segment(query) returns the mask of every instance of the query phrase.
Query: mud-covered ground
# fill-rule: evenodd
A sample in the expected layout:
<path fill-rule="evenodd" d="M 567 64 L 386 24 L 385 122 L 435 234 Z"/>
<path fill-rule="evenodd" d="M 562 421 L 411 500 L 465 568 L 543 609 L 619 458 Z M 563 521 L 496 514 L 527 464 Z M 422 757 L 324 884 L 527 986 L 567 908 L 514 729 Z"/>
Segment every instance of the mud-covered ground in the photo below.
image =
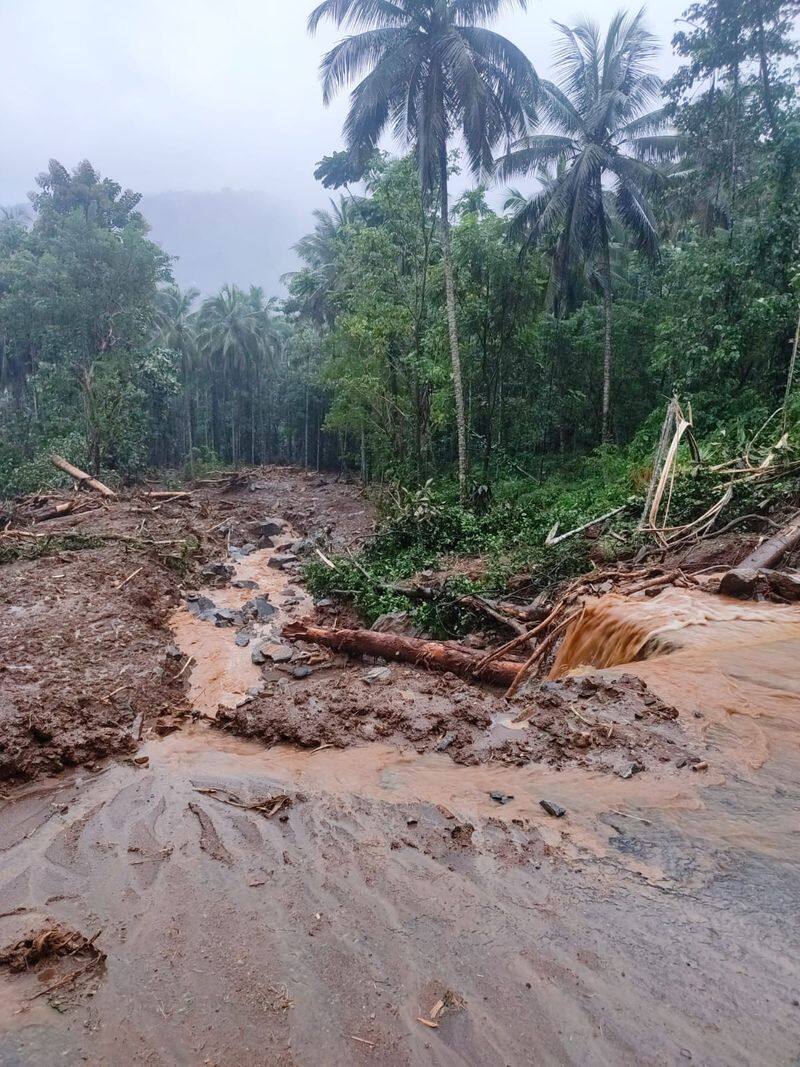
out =
<path fill-rule="evenodd" d="M 196 486 L 191 501 L 154 504 L 138 494 L 47 525 L 49 534 L 115 537 L 90 547 L 0 565 L 0 776 L 0 1065 L 101 1064 L 315 1065 L 320 1064 L 795 1064 L 800 1048 L 800 936 L 796 916 L 800 783 L 800 623 L 789 610 L 768 621 L 728 609 L 714 643 L 672 641 L 668 655 L 525 688 L 509 703 L 497 691 L 403 665 L 356 661 L 282 638 L 283 623 L 309 613 L 330 626 L 338 609 L 309 603 L 294 560 L 275 561 L 300 536 L 349 546 L 367 534 L 373 519 L 357 487 L 304 472 L 271 469 L 233 487 Z"/>
<path fill-rule="evenodd" d="M 269 470 L 232 493 L 215 486 L 196 487 L 189 502 L 152 503 L 139 493 L 85 512 L 31 527 L 46 543 L 43 556 L 0 565 L 0 779 L 22 779 L 87 763 L 109 754 L 130 753 L 150 727 L 169 729 L 175 717 L 187 715 L 185 660 L 175 656 L 169 617 L 181 600 L 181 590 L 210 582 L 202 567 L 227 559 L 229 544 L 247 545 L 256 535 L 254 524 L 274 514 L 290 520 L 300 534 L 316 528 L 345 544 L 365 535 L 372 521 L 358 488 L 313 474 Z M 93 544 L 108 537 L 100 546 L 58 551 L 61 545 Z M 39 548 L 40 543 L 29 539 L 15 544 Z"/>

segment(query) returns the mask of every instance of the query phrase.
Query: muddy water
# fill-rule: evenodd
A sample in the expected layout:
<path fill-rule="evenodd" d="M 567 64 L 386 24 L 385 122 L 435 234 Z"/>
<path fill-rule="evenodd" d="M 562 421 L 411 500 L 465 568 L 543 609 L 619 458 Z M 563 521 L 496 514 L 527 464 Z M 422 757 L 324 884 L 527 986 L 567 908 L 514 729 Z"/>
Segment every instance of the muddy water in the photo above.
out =
<path fill-rule="evenodd" d="M 565 836 L 600 855 L 610 834 L 601 813 L 624 810 L 634 819 L 649 807 L 674 812 L 704 809 L 703 791 L 733 773 L 761 766 L 787 733 L 800 736 L 800 609 L 766 604 L 747 604 L 694 590 L 667 589 L 655 598 L 605 597 L 587 602 L 581 617 L 572 625 L 552 671 L 552 677 L 592 668 L 641 675 L 661 698 L 678 708 L 687 733 L 712 747 L 711 762 L 702 775 L 676 774 L 673 767 L 628 780 L 579 768 L 557 769 L 538 764 L 522 768 L 457 766 L 448 757 L 371 744 L 340 751 L 328 748 L 314 753 L 283 744 L 269 748 L 198 726 L 146 747 L 153 765 L 170 774 L 185 774 L 188 769 L 268 776 L 278 782 L 334 796 L 359 796 L 398 804 L 412 802 L 444 805 L 462 819 L 530 820 L 547 840 L 563 842 Z M 260 679 L 260 669 L 251 663 L 251 648 L 237 648 L 231 628 L 217 628 L 182 609 L 173 616 L 174 633 L 183 653 L 194 658 L 189 684 L 193 705 L 211 719 L 219 703 L 234 707 Z M 259 590 L 213 589 L 204 591 L 218 606 L 236 609 L 256 594 L 266 595 L 280 611 L 261 628 L 257 640 L 280 638 L 280 629 L 291 615 L 311 609 L 307 595 L 291 586 L 288 574 L 268 565 L 275 549 L 267 549 L 235 562 L 236 578 L 256 581 Z M 538 802 L 542 799 L 555 800 L 571 812 L 568 827 L 545 816 Z M 773 847 L 780 838 L 781 826 L 773 822 L 766 835 Z M 498 790 L 514 798 L 500 807 L 488 794 Z M 298 597 L 300 605 L 283 606 Z"/>
<path fill-rule="evenodd" d="M 771 603 L 749 604 L 695 590 L 669 588 L 653 599 L 628 598 L 612 595 L 587 600 L 582 612 L 569 629 L 551 672 L 552 679 L 585 667 L 607 668 L 688 648 L 705 649 L 761 645 L 766 642 L 784 639 L 791 641 L 800 637 L 800 607 L 779 607 Z"/>
<path fill-rule="evenodd" d="M 154 1064 L 342 1064 L 441 1065 L 532 1062 L 551 1064 L 791 1063 L 800 1044 L 800 1016 L 791 1001 L 800 992 L 800 940 L 796 924 L 798 752 L 798 634 L 794 618 L 734 605 L 695 599 L 683 604 L 652 601 L 616 603 L 593 631 L 585 619 L 572 669 L 594 648 L 609 671 L 634 670 L 681 710 L 681 723 L 710 746 L 708 770 L 649 773 L 631 779 L 543 767 L 456 766 L 444 755 L 420 755 L 379 744 L 313 751 L 241 741 L 203 722 L 142 747 L 148 767 L 112 762 L 101 774 L 65 776 L 19 792 L 0 812 L 0 901 L 32 921 L 46 913 L 90 933 L 99 929 L 108 964 L 96 985 L 55 1006 L 39 998 L 31 976 L 0 980 L 0 1064 L 119 1063 Z M 212 715 L 218 699 L 237 702 L 253 682 L 249 649 L 235 651 L 234 632 L 179 614 L 174 622 L 182 650 L 198 660 L 189 681 L 198 707 Z M 267 552 L 239 563 L 238 577 L 252 577 L 277 607 L 287 598 L 288 575 L 267 566 Z M 209 788 L 249 799 L 286 791 L 295 803 L 272 820 L 214 799 Z M 466 1006 L 432 1030 L 418 1023 L 450 989 Z M 217 605 L 236 607 L 258 591 L 209 590 Z M 627 649 L 654 650 L 667 633 L 671 650 L 621 667 Z M 538 805 L 546 797 L 569 809 L 566 819 L 551 819 Z M 514 798 L 502 807 L 487 795 L 498 788 Z"/>
<path fill-rule="evenodd" d="M 215 718 L 218 706 L 235 707 L 246 697 L 248 688 L 259 686 L 262 670 L 252 662 L 251 653 L 263 641 L 279 641 L 281 628 L 292 616 L 300 617 L 311 609 L 311 600 L 300 585 L 292 586 L 286 573 L 269 565 L 277 549 L 257 550 L 241 560 L 231 560 L 235 568 L 234 580 L 256 582 L 256 589 L 241 589 L 230 586 L 200 590 L 200 594 L 209 598 L 219 608 L 237 610 L 256 596 L 265 596 L 279 611 L 265 623 L 251 622 L 246 629 L 252 640 L 247 647 L 236 646 L 232 627 L 215 627 L 211 622 L 201 622 L 183 606 L 176 610 L 169 622 L 177 643 L 184 656 L 192 659 L 189 678 L 189 699 L 195 709 L 210 718 Z M 280 541 L 295 539 L 296 535 L 288 528 Z"/>

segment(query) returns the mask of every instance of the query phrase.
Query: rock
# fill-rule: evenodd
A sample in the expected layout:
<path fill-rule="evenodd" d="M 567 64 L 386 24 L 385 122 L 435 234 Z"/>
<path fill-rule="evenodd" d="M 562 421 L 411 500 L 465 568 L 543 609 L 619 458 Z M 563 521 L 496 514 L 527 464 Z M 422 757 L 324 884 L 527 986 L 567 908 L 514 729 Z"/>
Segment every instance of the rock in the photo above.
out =
<path fill-rule="evenodd" d="M 613 772 L 623 779 L 630 779 L 634 774 L 642 772 L 644 769 L 643 765 L 637 762 L 628 762 Z"/>
<path fill-rule="evenodd" d="M 188 609 L 192 614 L 199 617 L 205 613 L 215 609 L 213 601 L 209 598 L 196 593 L 190 593 L 185 596 Z"/>
<path fill-rule="evenodd" d="M 259 596 L 245 603 L 242 608 L 242 612 L 244 615 L 256 618 L 260 621 L 266 621 L 276 614 L 278 609 L 269 602 L 266 596 Z"/>
<path fill-rule="evenodd" d="M 263 646 L 262 647 L 265 654 L 273 663 L 282 663 L 289 662 L 292 658 L 293 654 L 293 650 L 288 646 L 280 644 Z"/>
<path fill-rule="evenodd" d="M 259 549 L 268 549 L 274 547 L 274 541 L 272 537 L 266 536 L 260 536 L 257 543 Z"/>
<path fill-rule="evenodd" d="M 495 791 L 490 792 L 489 796 L 492 800 L 502 805 L 505 805 L 514 799 L 513 795 L 503 793 L 502 791 Z"/>
<path fill-rule="evenodd" d="M 739 568 L 728 571 L 722 578 L 719 589 L 720 594 L 741 599 L 752 599 L 755 595 L 758 583 L 759 572 L 750 568 Z"/>
<path fill-rule="evenodd" d="M 329 598 L 321 598 L 319 599 L 315 599 L 314 603 L 317 608 L 321 608 L 325 609 L 333 607 L 333 600 Z"/>
<path fill-rule="evenodd" d="M 314 541 L 308 538 L 304 538 L 293 542 L 291 546 L 291 551 L 298 556 L 307 556 L 314 552 L 316 546 Z"/>
<path fill-rule="evenodd" d="M 254 590 L 259 588 L 258 583 L 254 581 L 245 579 L 236 579 L 231 584 L 233 588 L 242 589 Z"/>
<path fill-rule="evenodd" d="M 292 670 L 292 676 L 296 679 L 302 679 L 308 677 L 312 673 L 311 668 L 305 665 L 299 665 Z"/>
<path fill-rule="evenodd" d="M 133 758 L 133 763 L 137 766 L 144 767 L 148 766 L 149 762 L 149 756 L 145 755 L 138 755 Z"/>
<path fill-rule="evenodd" d="M 183 654 L 177 645 L 171 644 L 166 647 L 165 654 L 169 659 L 179 659 L 183 658 Z"/>
<path fill-rule="evenodd" d="M 288 565 L 297 562 L 297 556 L 291 552 L 281 552 L 274 555 L 268 560 L 268 566 L 275 569 L 283 569 Z"/>
<path fill-rule="evenodd" d="M 267 658 L 260 646 L 252 650 L 251 655 L 251 661 L 254 665 L 261 666 L 267 662 Z"/>
<path fill-rule="evenodd" d="M 561 806 L 558 803 L 546 800 L 540 800 L 540 806 L 550 815 L 556 818 L 560 818 L 566 815 L 566 809 Z"/>
<path fill-rule="evenodd" d="M 240 559 L 250 555 L 257 550 L 257 544 L 250 542 L 242 546 L 230 546 L 230 555 L 236 559 Z"/>
<path fill-rule="evenodd" d="M 243 648 L 248 646 L 251 640 L 250 636 L 244 633 L 237 633 L 235 640 L 235 644 L 239 647 Z"/>
<path fill-rule="evenodd" d="M 239 614 L 229 609 L 216 608 L 213 612 L 207 613 L 213 615 L 215 626 L 219 627 L 236 625 L 242 617 Z"/>
<path fill-rule="evenodd" d="M 384 684 L 388 682 L 392 679 L 392 672 L 390 667 L 374 667 L 369 670 L 362 676 L 362 680 L 369 685 L 380 684 Z"/>
<path fill-rule="evenodd" d="M 203 567 L 200 572 L 202 576 L 209 579 L 220 578 L 226 578 L 232 576 L 234 572 L 234 568 L 230 565 L 222 561 L 211 563 Z"/>
<path fill-rule="evenodd" d="M 435 751 L 440 752 L 444 751 L 451 746 L 456 739 L 455 733 L 446 733 L 435 746 Z"/>
<path fill-rule="evenodd" d="M 283 521 L 273 517 L 267 517 L 251 525 L 252 530 L 257 531 L 260 537 L 273 537 L 281 535 L 284 531 L 285 525 Z"/>

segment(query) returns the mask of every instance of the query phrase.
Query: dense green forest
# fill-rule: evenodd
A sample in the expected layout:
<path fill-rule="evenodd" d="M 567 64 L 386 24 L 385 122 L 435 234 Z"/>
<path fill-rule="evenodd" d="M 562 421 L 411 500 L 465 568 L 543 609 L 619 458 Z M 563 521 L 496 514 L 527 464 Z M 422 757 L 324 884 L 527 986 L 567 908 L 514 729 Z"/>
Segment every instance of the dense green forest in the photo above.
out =
<path fill-rule="evenodd" d="M 151 242 L 135 195 L 84 162 L 72 171 L 53 160 L 37 181 L 29 218 L 8 212 L 0 222 L 0 494 L 37 490 L 57 477 L 46 459 L 53 450 L 94 472 L 125 483 L 155 468 L 189 474 L 220 466 L 286 462 L 358 472 L 367 482 L 421 487 L 430 479 L 459 486 L 463 503 L 485 508 L 492 497 L 532 494 L 549 472 L 600 471 L 600 484 L 634 491 L 631 473 L 653 447 L 667 401 L 675 392 L 691 402 L 699 438 L 736 449 L 788 396 L 799 316 L 800 118 L 796 95 L 795 0 L 705 0 L 690 7 L 672 44 L 680 62 L 676 75 L 663 86 L 652 71 L 661 44 L 648 33 L 644 15 L 622 13 L 601 29 L 589 21 L 555 28 L 554 82 L 539 77 L 519 48 L 485 27 L 502 2 L 326 0 L 311 16 L 310 30 L 327 18 L 349 33 L 322 61 L 324 99 L 354 83 L 342 150 L 322 158 L 316 174 L 332 195 L 296 248 L 301 263 L 281 300 L 230 285 L 205 300 L 172 284 L 169 256 Z M 381 151 L 383 134 L 394 132 L 408 147 L 404 156 Z M 448 195 L 459 171 L 471 179 L 467 193 Z M 506 207 L 492 210 L 499 190 Z"/>

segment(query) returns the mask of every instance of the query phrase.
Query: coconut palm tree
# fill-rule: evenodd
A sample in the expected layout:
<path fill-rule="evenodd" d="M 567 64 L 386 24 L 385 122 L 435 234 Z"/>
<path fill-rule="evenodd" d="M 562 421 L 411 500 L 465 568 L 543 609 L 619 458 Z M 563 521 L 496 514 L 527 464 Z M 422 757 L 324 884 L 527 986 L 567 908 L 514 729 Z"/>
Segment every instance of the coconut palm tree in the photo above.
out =
<path fill-rule="evenodd" d="M 503 138 L 509 143 L 526 131 L 532 112 L 537 78 L 527 57 L 508 40 L 481 24 L 509 5 L 526 8 L 526 0 L 325 0 L 310 14 L 309 31 L 314 32 L 323 18 L 361 31 L 340 40 L 324 57 L 321 69 L 325 103 L 347 84 L 357 79 L 344 129 L 348 149 L 355 158 L 367 159 L 387 128 L 407 139 L 416 151 L 424 190 L 428 193 L 439 187 L 445 292 L 457 424 L 459 477 L 462 500 L 466 500 L 468 465 L 466 420 L 451 257 L 448 188 L 448 142 L 460 133 L 473 174 L 484 175 L 493 169 L 493 151 Z"/>
<path fill-rule="evenodd" d="M 618 221 L 637 249 L 654 258 L 658 251 L 658 235 L 648 196 L 663 176 L 657 163 L 677 157 L 681 139 L 669 129 L 665 108 L 651 110 L 659 97 L 661 83 L 650 66 L 658 44 L 643 24 L 643 10 L 632 16 L 622 11 L 613 16 L 604 38 L 596 24 L 588 20 L 571 27 L 556 23 L 562 40 L 556 54 L 559 83 L 540 82 L 541 107 L 551 129 L 522 139 L 498 162 L 503 175 L 535 174 L 552 163 L 558 166 L 547 182 L 515 214 L 515 224 L 532 242 L 548 234 L 557 234 L 553 266 L 555 291 L 565 290 L 571 273 L 580 262 L 595 263 L 603 295 L 605 325 L 602 414 L 602 439 L 610 438 L 610 405 L 613 362 L 612 341 L 612 272 L 610 246 L 612 225 Z"/>
<path fill-rule="evenodd" d="M 192 364 L 197 352 L 197 316 L 192 307 L 200 292 L 195 287 L 183 291 L 175 284 L 159 290 L 156 301 L 155 316 L 158 341 L 180 356 L 187 458 L 191 477 L 194 473 L 191 379 Z"/>
<path fill-rule="evenodd" d="M 297 306 L 317 324 L 332 322 L 333 311 L 330 299 L 336 285 L 336 269 L 341 233 L 349 223 L 359 201 L 341 196 L 338 203 L 331 198 L 330 209 L 318 209 L 313 212 L 315 223 L 313 232 L 304 235 L 292 248 L 304 264 L 303 270 L 283 274 L 281 281 L 289 287 Z"/>
<path fill-rule="evenodd" d="M 262 357 L 264 344 L 260 309 L 255 304 L 249 293 L 234 285 L 224 285 L 218 294 L 205 300 L 199 314 L 200 329 L 199 340 L 200 350 L 209 367 L 214 366 L 211 381 L 212 418 L 216 447 L 221 446 L 220 410 L 229 385 L 234 400 L 243 393 L 249 394 L 252 410 L 254 391 L 255 369 Z M 237 432 L 234 406 L 231 410 L 230 431 L 231 435 L 230 448 L 232 462 L 236 463 L 239 457 L 237 442 L 241 440 Z M 251 455 L 254 448 L 255 425 L 251 409 Z"/>

